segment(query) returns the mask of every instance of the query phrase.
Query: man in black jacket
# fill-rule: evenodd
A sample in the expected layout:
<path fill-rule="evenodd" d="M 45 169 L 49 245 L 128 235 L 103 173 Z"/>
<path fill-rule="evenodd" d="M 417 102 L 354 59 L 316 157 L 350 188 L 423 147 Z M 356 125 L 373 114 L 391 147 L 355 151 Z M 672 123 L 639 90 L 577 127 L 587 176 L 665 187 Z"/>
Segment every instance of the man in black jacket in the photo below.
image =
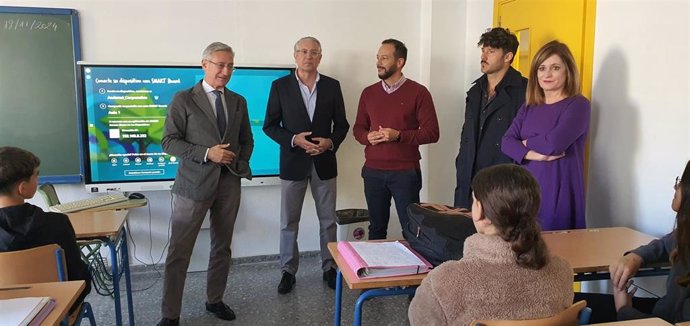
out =
<path fill-rule="evenodd" d="M 45 212 L 40 208 L 24 201 L 33 197 L 37 189 L 40 160 L 33 154 L 25 150 L 14 147 L 0 147 L 0 252 L 23 250 L 50 244 L 57 244 L 63 249 L 66 262 L 68 280 L 86 280 L 86 287 L 70 309 L 71 313 L 79 306 L 91 288 L 91 276 L 86 265 L 81 259 L 80 251 L 76 242 L 75 232 L 67 216 L 61 213 Z"/>
<path fill-rule="evenodd" d="M 527 80 L 518 71 L 510 67 L 519 45 L 517 37 L 505 28 L 493 28 L 481 35 L 478 45 L 482 49 L 481 60 L 481 71 L 485 74 L 475 81 L 466 96 L 465 121 L 461 133 L 459 154 L 456 159 L 457 184 L 455 190 L 454 207 L 471 209 L 472 193 L 470 185 L 473 177 L 480 169 L 503 163 L 510 163 L 511 159 L 502 153 L 500 146 L 502 138 L 525 99 Z"/>
<path fill-rule="evenodd" d="M 278 288 L 280 295 L 291 292 L 296 281 L 295 277 L 299 264 L 299 253 L 297 239 L 302 208 L 306 190 L 309 184 L 313 196 L 319 221 L 319 231 L 323 278 L 329 287 L 335 289 L 336 265 L 327 248 L 328 242 L 336 241 L 336 227 L 335 218 L 337 165 L 336 152 L 346 135 L 349 127 L 346 117 L 343 98 L 339 81 L 319 73 L 317 69 L 322 57 L 321 44 L 315 37 L 303 37 L 295 43 L 293 55 L 297 66 L 295 73 L 273 81 L 267 106 L 267 111 L 263 129 L 266 134 L 280 145 L 281 213 L 280 254 L 282 276 Z"/>

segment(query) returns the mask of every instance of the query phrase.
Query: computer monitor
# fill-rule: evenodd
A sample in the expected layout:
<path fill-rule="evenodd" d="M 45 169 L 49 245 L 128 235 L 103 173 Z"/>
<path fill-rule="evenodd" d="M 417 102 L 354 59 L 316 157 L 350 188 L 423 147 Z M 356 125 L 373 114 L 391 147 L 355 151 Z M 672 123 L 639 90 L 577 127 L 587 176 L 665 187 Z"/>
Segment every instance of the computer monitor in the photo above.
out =
<path fill-rule="evenodd" d="M 171 189 L 180 158 L 164 153 L 161 143 L 168 106 L 177 92 L 190 88 L 203 79 L 203 71 L 200 66 L 109 64 L 99 64 L 79 62 L 82 112 L 85 185 L 88 192 L 167 190 Z M 271 85 L 274 80 L 292 73 L 295 68 L 283 67 L 237 67 L 227 87 L 243 96 L 247 101 L 250 122 L 255 144 L 250 164 L 255 179 L 249 182 L 243 179 L 245 185 L 277 184 L 279 171 L 279 146 L 262 132 L 262 127 Z"/>

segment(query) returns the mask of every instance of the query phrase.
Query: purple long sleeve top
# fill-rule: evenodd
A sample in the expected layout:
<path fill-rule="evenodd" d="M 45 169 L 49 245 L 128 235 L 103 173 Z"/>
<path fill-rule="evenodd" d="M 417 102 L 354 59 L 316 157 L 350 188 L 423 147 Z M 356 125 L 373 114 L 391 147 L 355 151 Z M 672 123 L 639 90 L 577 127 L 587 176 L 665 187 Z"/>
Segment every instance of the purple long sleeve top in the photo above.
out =
<path fill-rule="evenodd" d="M 591 107 L 589 101 L 580 94 L 552 104 L 546 104 L 531 106 L 522 106 L 502 140 L 502 151 L 508 156 L 531 172 L 541 187 L 541 204 L 539 214 L 539 220 L 543 230 L 557 230 L 586 228 L 585 215 L 584 168 L 585 146 L 590 123 Z M 530 150 L 546 155 L 558 155 L 565 152 L 565 157 L 550 162 L 525 160 L 525 156 Z M 523 145 L 522 140 L 527 140 L 527 146 Z"/>

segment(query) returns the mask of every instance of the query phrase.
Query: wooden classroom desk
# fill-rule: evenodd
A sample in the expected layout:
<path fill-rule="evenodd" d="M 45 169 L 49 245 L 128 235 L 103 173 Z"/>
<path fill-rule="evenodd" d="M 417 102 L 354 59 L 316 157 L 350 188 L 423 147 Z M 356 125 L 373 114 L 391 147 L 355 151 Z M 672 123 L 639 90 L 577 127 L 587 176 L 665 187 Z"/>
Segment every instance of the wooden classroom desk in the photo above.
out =
<path fill-rule="evenodd" d="M 388 277 L 368 279 L 359 279 L 350 269 L 344 268 L 346 269 L 340 269 L 343 277 L 348 287 L 353 290 L 380 288 L 392 287 L 415 286 L 420 285 L 422 280 L 426 277 L 427 273 L 420 274 L 401 276 Z M 338 266 L 345 266 L 346 263 L 338 251 L 336 242 L 328 243 L 328 248 L 335 261 Z"/>
<path fill-rule="evenodd" d="M 120 298 L 120 290 L 119 285 L 122 274 L 125 276 L 125 285 L 128 309 L 129 325 L 134 326 L 134 315 L 132 297 L 126 229 L 123 227 L 129 211 L 125 210 L 89 211 L 72 212 L 67 214 L 71 223 L 74 227 L 77 240 L 100 240 L 108 246 L 110 253 L 111 271 L 113 290 L 112 294 L 114 298 L 116 325 L 122 325 L 122 312 Z M 118 266 L 121 260 L 123 266 Z"/>
<path fill-rule="evenodd" d="M 71 213 L 67 213 L 70 221 L 75 230 L 76 238 L 80 240 L 85 239 L 90 239 L 106 237 L 115 237 L 122 228 L 124 224 L 128 212 L 125 210 L 116 211 L 112 209 L 107 211 L 83 211 Z"/>
<path fill-rule="evenodd" d="M 591 324 L 594 326 L 674 326 L 660 318 L 646 318 L 648 319 L 631 320 L 627 321 L 622 321 L 605 323 Z"/>
<path fill-rule="evenodd" d="M 541 232 L 550 253 L 560 256 L 568 261 L 576 274 L 575 281 L 583 281 L 603 279 L 609 279 L 608 267 L 610 263 L 614 262 L 626 252 L 646 244 L 655 239 L 655 237 L 624 227 L 605 228 Z M 417 287 L 428 274 L 424 274 L 368 279 L 360 279 L 347 268 L 340 268 L 347 265 L 337 249 L 337 243 L 330 242 L 328 248 L 338 266 L 338 274 L 336 282 L 335 325 L 340 325 L 340 318 L 342 310 L 342 278 L 351 290 L 361 290 L 374 289 L 362 293 L 356 302 L 354 325 L 360 325 L 362 305 L 364 301 L 374 296 L 413 295 Z M 652 268 L 639 270 L 637 276 L 664 275 L 668 273 L 668 269 Z"/>
<path fill-rule="evenodd" d="M 334 326 L 340 326 L 341 322 L 342 304 L 342 294 L 343 278 L 349 288 L 353 290 L 368 290 L 362 292 L 359 296 L 355 304 L 354 311 L 354 320 L 353 325 L 357 326 L 361 325 L 362 306 L 366 300 L 374 297 L 385 296 L 408 295 L 414 295 L 417 286 L 421 284 L 422 280 L 426 277 L 427 273 L 402 276 L 386 277 L 370 279 L 360 279 L 348 268 L 340 268 L 348 265 L 338 251 L 336 242 L 329 242 L 328 249 L 338 267 L 336 282 L 336 293 L 334 312 Z"/>
<path fill-rule="evenodd" d="M 542 235 L 551 254 L 558 255 L 568 261 L 576 274 L 575 281 L 583 281 L 605 279 L 609 278 L 608 268 L 610 264 L 616 261 L 626 252 L 648 243 L 657 238 L 626 227 L 611 227 L 607 228 L 586 229 L 542 232 Z M 652 268 L 650 269 L 641 269 L 636 276 L 666 275 L 668 269 Z"/>
<path fill-rule="evenodd" d="M 13 285 L 0 287 L 0 299 L 9 299 L 25 297 L 49 297 L 55 300 L 56 305 L 46 318 L 40 325 L 57 325 L 65 319 L 70 308 L 74 303 L 85 287 L 85 283 L 82 279 L 78 281 L 56 282 Z"/>

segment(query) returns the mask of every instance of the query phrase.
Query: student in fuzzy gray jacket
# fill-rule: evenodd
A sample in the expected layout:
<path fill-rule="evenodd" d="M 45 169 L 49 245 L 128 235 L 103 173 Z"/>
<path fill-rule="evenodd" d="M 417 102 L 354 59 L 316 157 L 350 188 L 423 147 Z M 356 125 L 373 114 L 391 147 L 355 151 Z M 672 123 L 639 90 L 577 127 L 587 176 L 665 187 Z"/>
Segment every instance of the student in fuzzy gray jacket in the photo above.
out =
<path fill-rule="evenodd" d="M 445 262 L 429 273 L 417 290 L 408 310 L 410 325 L 464 325 L 475 319 L 502 319 L 517 320 L 543 318 L 554 315 L 568 308 L 573 303 L 573 270 L 564 259 L 549 254 L 542 238 L 536 218 L 540 203 L 540 187 L 528 171 L 516 165 L 503 164 L 481 170 L 475 177 L 472 183 L 473 195 L 472 218 L 478 233 L 466 239 L 463 260 Z"/>

